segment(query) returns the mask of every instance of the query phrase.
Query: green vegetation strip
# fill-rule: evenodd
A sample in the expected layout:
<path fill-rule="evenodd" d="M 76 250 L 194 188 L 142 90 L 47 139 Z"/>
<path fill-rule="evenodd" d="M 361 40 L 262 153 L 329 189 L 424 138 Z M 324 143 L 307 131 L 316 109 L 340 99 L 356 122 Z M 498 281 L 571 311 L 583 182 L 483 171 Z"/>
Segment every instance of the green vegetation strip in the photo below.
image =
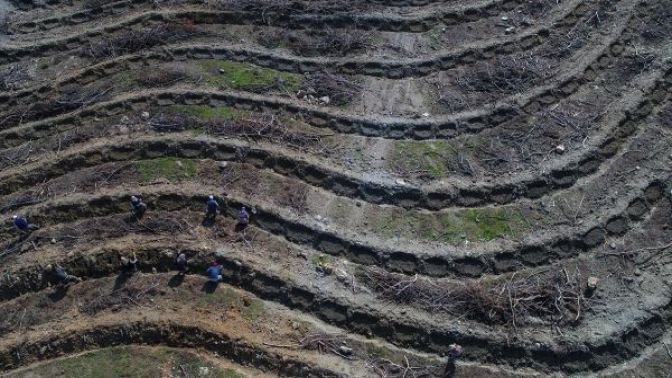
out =
<path fill-rule="evenodd" d="M 140 176 L 143 181 L 148 182 L 154 181 L 160 178 L 164 178 L 173 181 L 178 181 L 194 177 L 197 171 L 197 162 L 187 159 L 180 159 L 172 157 L 164 157 L 150 160 L 144 160 L 135 162 L 136 167 Z"/>
<path fill-rule="evenodd" d="M 425 214 L 418 212 L 402 212 L 398 214 L 387 214 L 383 217 L 378 218 L 373 222 L 375 231 L 387 237 L 400 236 L 410 238 L 419 238 L 434 241 L 446 242 L 456 245 L 465 241 L 487 241 L 499 238 L 511 238 L 527 230 L 529 226 L 523 213 L 518 209 L 507 207 L 487 207 L 440 214 Z"/>
<path fill-rule="evenodd" d="M 61 378 L 107 378 L 130 377 L 146 378 L 177 377 L 228 378 L 244 378 L 245 376 L 232 369 L 222 369 L 215 366 L 202 357 L 192 352 L 160 347 L 147 347 L 123 346 L 89 352 L 84 354 L 52 361 L 27 369 L 23 369 L 17 372 L 10 373 L 5 377 L 20 378 L 35 378 L 40 377 Z"/>
<path fill-rule="evenodd" d="M 224 60 L 203 60 L 198 63 L 200 67 L 204 72 L 205 76 L 204 80 L 208 85 L 216 87 L 227 87 L 235 89 L 241 89 L 262 88 L 272 86 L 275 90 L 294 92 L 298 90 L 303 79 L 303 75 L 285 72 L 261 67 L 246 63 L 241 63 Z"/>

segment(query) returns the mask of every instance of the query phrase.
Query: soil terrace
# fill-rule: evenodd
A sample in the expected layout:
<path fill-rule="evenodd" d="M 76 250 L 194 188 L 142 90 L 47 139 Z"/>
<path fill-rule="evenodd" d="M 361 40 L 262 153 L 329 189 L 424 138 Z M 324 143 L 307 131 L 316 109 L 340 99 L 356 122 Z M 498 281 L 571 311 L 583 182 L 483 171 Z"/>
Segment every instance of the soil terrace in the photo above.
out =
<path fill-rule="evenodd" d="M 8 220 L 0 230 L 0 371 L 13 377 L 93 375 L 264 377 L 664 377 L 672 366 L 668 357 L 672 318 L 670 241 L 672 113 L 671 68 L 672 2 L 628 0 L 486 0 L 466 3 L 452 0 L 284 1 L 13 0 L 0 6 L 0 36 L 0 215 Z M 45 268 L 56 263 L 81 280 L 59 285 Z M 8 222 L 18 213 L 40 228 L 21 234 Z M 140 196 L 149 208 L 141 219 L 128 213 L 131 195 Z M 222 283 L 208 283 L 204 273 L 213 260 L 222 265 Z M 207 196 L 214 195 L 221 209 L 215 220 L 204 216 Z M 138 272 L 121 273 L 121 257 L 138 257 Z M 185 275 L 174 272 L 177 254 L 189 256 L 189 270 Z M 240 207 L 251 209 L 250 225 L 242 232 L 237 222 Z M 447 361 L 452 343 L 463 346 L 461 358 Z"/>

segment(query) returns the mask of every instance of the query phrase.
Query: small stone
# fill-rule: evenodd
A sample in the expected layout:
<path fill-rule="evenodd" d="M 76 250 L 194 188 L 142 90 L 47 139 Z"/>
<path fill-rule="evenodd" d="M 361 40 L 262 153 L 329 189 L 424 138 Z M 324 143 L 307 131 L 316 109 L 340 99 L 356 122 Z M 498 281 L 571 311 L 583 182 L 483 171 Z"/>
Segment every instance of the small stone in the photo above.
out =
<path fill-rule="evenodd" d="M 610 247 L 611 249 L 615 249 L 616 247 L 616 243 L 612 242 L 611 244 L 610 242 Z"/>
<path fill-rule="evenodd" d="M 208 376 L 209 374 L 209 368 L 207 367 L 199 367 L 198 372 L 199 370 L 199 376 Z"/>
<path fill-rule="evenodd" d="M 423 115 L 421 116 L 426 118 L 430 116 L 430 114 L 426 112 L 422 114 Z"/>
<path fill-rule="evenodd" d="M 52 244 L 54 244 L 58 241 L 54 238 L 52 238 L 51 241 Z"/>
<path fill-rule="evenodd" d="M 503 21 L 507 21 L 509 20 L 508 16 L 502 16 L 501 19 Z"/>
<path fill-rule="evenodd" d="M 291 324 L 292 329 L 297 330 L 301 327 L 300 326 L 298 322 L 294 322 L 294 320 Z"/>
<path fill-rule="evenodd" d="M 156 268 L 157 267 L 152 267 L 152 272 L 153 274 L 157 274 L 158 272 Z"/>
<path fill-rule="evenodd" d="M 176 163 L 177 166 L 181 168 L 183 167 L 183 163 L 181 161 L 177 160 Z"/>
<path fill-rule="evenodd" d="M 148 120 L 150 117 L 150 113 L 146 111 L 143 111 L 141 114 L 141 118 L 145 120 Z"/>
<path fill-rule="evenodd" d="M 634 270 L 634 275 L 636 276 L 640 276 L 642 274 L 641 270 L 637 268 L 637 269 Z"/>
<path fill-rule="evenodd" d="M 226 168 L 228 166 L 228 162 L 226 161 L 219 161 L 218 164 L 219 167 L 222 168 Z"/>
<path fill-rule="evenodd" d="M 562 144 L 558 145 L 555 148 L 556 153 L 561 154 L 562 154 L 566 151 L 566 147 Z"/>
<path fill-rule="evenodd" d="M 328 96 L 322 96 L 324 97 L 320 97 L 319 100 L 322 104 L 328 105 L 330 102 L 330 97 Z"/>
<path fill-rule="evenodd" d="M 511 34 L 515 31 L 515 27 L 509 27 L 505 29 L 505 33 L 507 34 Z"/>
<path fill-rule="evenodd" d="M 221 68 L 219 69 L 219 73 L 224 74 L 227 72 L 225 69 Z"/>
<path fill-rule="evenodd" d="M 340 346 L 339 348 L 339 352 L 344 355 L 348 356 L 352 355 L 353 351 L 352 348 L 350 348 L 346 346 Z"/>
<path fill-rule="evenodd" d="M 362 205 L 362 203 L 360 202 L 356 202 L 356 206 L 359 207 L 363 206 Z"/>

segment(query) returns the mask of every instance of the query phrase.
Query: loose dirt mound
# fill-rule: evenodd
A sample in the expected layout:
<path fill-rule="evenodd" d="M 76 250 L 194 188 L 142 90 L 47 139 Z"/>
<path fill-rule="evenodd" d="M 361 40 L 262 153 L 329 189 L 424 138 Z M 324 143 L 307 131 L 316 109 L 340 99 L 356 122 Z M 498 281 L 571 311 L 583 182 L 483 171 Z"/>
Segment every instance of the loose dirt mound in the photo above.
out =
<path fill-rule="evenodd" d="M 0 231 L 0 336 L 0 368 L 11 376 L 378 377 L 667 376 L 672 313 L 670 250 L 672 122 L 672 0 L 491 0 L 464 2 L 450 0 L 280 1 L 13 0 L 7 11 L 0 0 L 0 215 L 7 221 Z M 24 232 L 12 225 L 14 213 L 37 227 Z M 131 196 L 141 197 L 143 214 L 131 205 Z M 207 212 L 210 195 L 217 204 Z"/>

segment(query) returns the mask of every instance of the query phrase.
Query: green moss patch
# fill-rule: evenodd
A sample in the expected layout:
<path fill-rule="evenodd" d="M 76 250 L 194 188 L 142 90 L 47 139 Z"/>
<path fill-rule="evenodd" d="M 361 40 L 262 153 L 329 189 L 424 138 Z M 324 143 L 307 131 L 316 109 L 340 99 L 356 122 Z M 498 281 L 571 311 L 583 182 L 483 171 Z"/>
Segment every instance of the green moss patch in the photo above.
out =
<path fill-rule="evenodd" d="M 448 172 L 455 170 L 455 162 L 458 157 L 458 151 L 454 146 L 446 141 L 439 140 L 430 142 L 420 141 L 396 141 L 392 158 L 389 161 L 389 167 L 395 171 L 401 173 L 423 173 L 431 176 L 435 178 L 442 178 L 446 176 Z"/>
<path fill-rule="evenodd" d="M 232 369 L 223 369 L 216 367 L 204 358 L 194 353 L 161 347 L 152 347 L 123 346 L 94 351 L 73 357 L 56 360 L 14 373 L 9 373 L 7 377 L 20 378 L 36 377 L 63 378 L 112 378 L 125 377 L 156 378 L 165 377 L 167 372 L 170 376 L 183 376 L 207 378 L 244 378 L 242 374 Z"/>
<path fill-rule="evenodd" d="M 257 320 L 265 311 L 265 306 L 263 301 L 257 299 L 253 299 L 247 304 L 243 310 L 243 316 L 246 320 L 253 321 Z"/>
<path fill-rule="evenodd" d="M 227 87 L 235 89 L 245 89 L 260 88 L 270 86 L 274 86 L 277 90 L 293 92 L 297 91 L 303 79 L 303 75 L 285 72 L 261 67 L 246 63 L 242 63 L 223 60 L 204 60 L 199 62 L 199 65 L 206 75 L 205 82 L 209 85 L 215 87 Z"/>
<path fill-rule="evenodd" d="M 373 221 L 374 231 L 386 237 L 400 236 L 412 239 L 423 239 L 431 241 L 438 241 L 456 244 L 465 241 L 488 241 L 497 238 L 511 238 L 530 228 L 524 216 L 519 210 L 508 207 L 491 208 L 487 207 L 440 214 L 436 215 L 417 212 L 403 212 L 388 214 Z"/>
<path fill-rule="evenodd" d="M 180 159 L 172 157 L 157 158 L 157 159 L 137 161 L 135 164 L 142 181 L 150 182 L 161 178 L 165 178 L 172 181 L 178 181 L 191 178 L 197 173 L 197 164 L 195 161 L 187 159 Z"/>

